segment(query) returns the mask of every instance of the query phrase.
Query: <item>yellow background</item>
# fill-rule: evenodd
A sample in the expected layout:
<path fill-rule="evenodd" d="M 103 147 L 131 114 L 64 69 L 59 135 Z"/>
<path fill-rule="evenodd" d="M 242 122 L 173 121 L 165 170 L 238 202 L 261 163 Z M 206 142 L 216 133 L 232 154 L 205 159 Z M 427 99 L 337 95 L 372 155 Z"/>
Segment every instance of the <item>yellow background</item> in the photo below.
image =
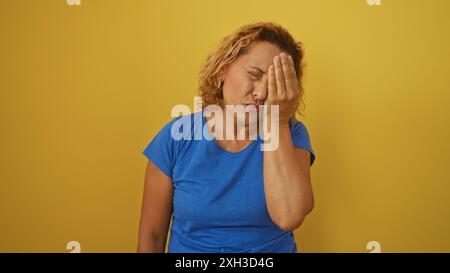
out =
<path fill-rule="evenodd" d="M 367 252 L 366 243 L 373 240 L 380 242 L 382 252 L 450 251 L 450 128 L 449 30 L 450 24 L 450 0 L 383 0 L 381 6 L 369 6 L 365 0 L 219 1 L 81 0 L 81 6 L 68 6 L 65 0 L 0 0 L 1 60 L 0 87 L 1 93 L 0 252 L 66 252 L 66 243 L 73 240 L 81 242 L 81 252 L 132 252 L 136 250 L 138 225 L 146 159 L 141 152 L 159 129 L 170 120 L 170 110 L 176 104 L 188 104 L 193 110 L 193 98 L 197 93 L 198 70 L 206 55 L 215 48 L 221 38 L 244 24 L 264 20 L 280 23 L 305 45 L 308 66 L 305 78 L 306 98 L 305 120 L 317 157 L 312 173 L 316 204 L 315 210 L 295 233 L 300 252 Z"/>

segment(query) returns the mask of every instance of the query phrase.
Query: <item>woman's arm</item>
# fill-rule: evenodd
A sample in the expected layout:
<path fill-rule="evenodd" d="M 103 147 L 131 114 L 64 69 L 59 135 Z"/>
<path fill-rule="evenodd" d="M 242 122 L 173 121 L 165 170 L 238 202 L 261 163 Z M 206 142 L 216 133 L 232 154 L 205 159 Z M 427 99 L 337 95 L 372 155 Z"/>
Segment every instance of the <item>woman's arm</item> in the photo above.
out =
<path fill-rule="evenodd" d="M 167 176 L 161 171 L 149 160 L 147 165 L 141 215 L 139 230 L 138 248 L 138 252 L 153 252 L 164 253 L 165 251 L 166 241 L 172 213 L 173 189 L 171 178 Z"/>
<path fill-rule="evenodd" d="M 269 213 L 273 221 L 283 230 L 293 230 L 299 227 L 308 213 L 313 209 L 314 201 L 310 173 L 310 154 L 307 150 L 293 147 L 289 126 L 280 124 L 279 133 L 279 145 L 277 150 L 264 152 L 264 181 L 266 201 Z"/>
<path fill-rule="evenodd" d="M 288 123 L 290 114 L 294 108 L 300 93 L 297 77 L 292 58 L 284 53 L 279 54 L 281 55 L 275 57 L 273 65 L 269 67 L 267 96 L 266 105 L 279 105 L 279 118 L 276 120 L 272 120 L 268 117 L 268 123 L 275 122 L 279 123 L 279 145 L 277 149 L 272 151 L 264 151 L 264 183 L 266 200 L 269 213 L 273 221 L 283 230 L 293 230 L 299 227 L 308 213 L 313 209 L 314 203 L 310 174 L 310 155 L 307 150 L 294 147 Z"/>

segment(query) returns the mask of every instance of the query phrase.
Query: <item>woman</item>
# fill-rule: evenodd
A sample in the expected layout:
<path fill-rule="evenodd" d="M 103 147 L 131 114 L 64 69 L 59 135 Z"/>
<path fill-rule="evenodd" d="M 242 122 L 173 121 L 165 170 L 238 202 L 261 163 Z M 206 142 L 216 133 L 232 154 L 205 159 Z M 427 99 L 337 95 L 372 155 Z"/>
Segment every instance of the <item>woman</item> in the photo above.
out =
<path fill-rule="evenodd" d="M 184 119 L 201 119 L 205 125 L 210 121 L 202 111 L 175 118 L 160 130 L 144 151 L 148 159 L 139 234 L 138 252 L 164 252 L 169 226 L 172 218 L 168 252 L 298 252 L 292 231 L 299 227 L 314 205 L 310 174 L 310 168 L 315 158 L 306 127 L 294 117 L 302 101 L 303 49 L 283 27 L 272 23 L 258 23 L 244 26 L 224 39 L 216 51 L 208 57 L 200 72 L 200 92 L 204 109 L 215 104 L 223 108 L 227 105 L 241 105 L 258 110 L 261 105 L 278 107 L 278 118 L 267 123 L 279 122 L 278 147 L 273 150 L 260 150 L 258 144 L 266 143 L 267 138 L 246 139 L 242 140 L 217 138 L 217 134 L 223 131 L 206 125 L 206 134 L 214 140 L 174 139 L 171 134 L 172 125 Z M 244 125 L 247 132 L 251 121 L 247 118 Z M 199 130 L 193 124 L 191 132 Z"/>

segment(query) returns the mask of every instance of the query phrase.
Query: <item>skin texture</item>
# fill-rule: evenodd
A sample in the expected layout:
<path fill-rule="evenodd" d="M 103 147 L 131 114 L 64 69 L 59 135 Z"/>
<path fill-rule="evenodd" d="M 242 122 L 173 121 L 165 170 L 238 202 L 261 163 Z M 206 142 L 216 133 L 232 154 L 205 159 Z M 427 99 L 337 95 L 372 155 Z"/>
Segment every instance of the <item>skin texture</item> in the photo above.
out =
<path fill-rule="evenodd" d="M 247 53 L 241 55 L 220 73 L 223 84 L 223 105 L 254 104 L 279 105 L 279 120 L 267 122 L 279 122 L 279 144 L 278 149 L 271 151 L 264 151 L 264 188 L 268 211 L 273 222 L 285 231 L 294 230 L 300 226 L 309 212 L 313 209 L 314 201 L 311 184 L 310 171 L 310 155 L 307 150 L 293 147 L 288 121 L 289 116 L 294 108 L 299 95 L 297 79 L 292 59 L 273 44 L 263 41 L 259 41 L 252 44 Z M 140 225 L 139 229 L 138 252 L 164 252 L 172 211 L 173 191 L 171 178 L 162 173 L 150 160 L 146 172 Z M 244 149 L 253 140 L 238 140 L 215 140 L 217 144 L 227 151 L 232 152 L 238 152 Z M 224 125 L 226 123 L 224 114 Z"/>

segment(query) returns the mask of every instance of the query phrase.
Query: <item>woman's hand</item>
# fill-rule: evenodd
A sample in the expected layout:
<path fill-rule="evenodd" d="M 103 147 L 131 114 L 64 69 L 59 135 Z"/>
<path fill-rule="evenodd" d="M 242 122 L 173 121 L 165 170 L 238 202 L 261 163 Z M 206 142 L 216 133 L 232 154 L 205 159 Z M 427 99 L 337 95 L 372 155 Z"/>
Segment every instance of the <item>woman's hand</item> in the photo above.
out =
<path fill-rule="evenodd" d="M 269 113 L 271 105 L 279 105 L 279 125 L 288 124 L 288 120 L 296 105 L 300 94 L 297 77 L 294 66 L 293 60 L 291 56 L 284 53 L 282 53 L 274 57 L 273 64 L 269 66 L 268 75 L 268 90 L 267 97 L 264 104 L 266 105 Z"/>

